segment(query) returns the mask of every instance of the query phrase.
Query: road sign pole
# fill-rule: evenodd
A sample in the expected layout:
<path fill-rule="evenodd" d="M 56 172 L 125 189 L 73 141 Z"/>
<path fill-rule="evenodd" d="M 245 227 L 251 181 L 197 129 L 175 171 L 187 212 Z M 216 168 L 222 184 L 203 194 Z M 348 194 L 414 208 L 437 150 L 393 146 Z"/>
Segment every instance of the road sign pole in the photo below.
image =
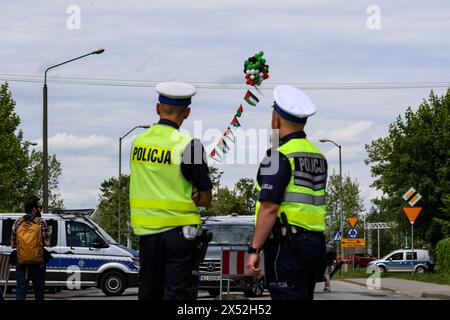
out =
<path fill-rule="evenodd" d="M 377 258 L 380 259 L 380 229 L 377 229 Z"/>
<path fill-rule="evenodd" d="M 412 250 L 411 254 L 412 254 L 411 258 L 412 264 L 412 276 L 414 276 L 414 252 L 413 235 L 413 229 L 414 225 L 412 222 L 411 227 L 411 246 Z"/>

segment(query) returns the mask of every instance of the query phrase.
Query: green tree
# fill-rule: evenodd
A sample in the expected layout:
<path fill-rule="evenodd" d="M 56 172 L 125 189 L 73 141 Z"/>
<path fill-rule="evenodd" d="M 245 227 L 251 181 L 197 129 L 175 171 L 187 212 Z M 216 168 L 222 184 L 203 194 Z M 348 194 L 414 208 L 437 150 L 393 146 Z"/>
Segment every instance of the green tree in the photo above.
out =
<path fill-rule="evenodd" d="M 340 208 L 340 176 L 333 170 L 332 174 L 328 178 L 326 192 L 327 213 L 326 214 L 326 231 L 331 238 L 332 232 L 340 230 L 341 209 Z M 359 183 L 355 180 L 351 179 L 350 175 L 344 176 L 342 181 L 343 197 L 343 220 L 344 231 L 348 227 L 347 218 L 350 216 L 357 216 L 362 220 L 364 207 L 359 188 Z"/>
<path fill-rule="evenodd" d="M 249 178 L 241 178 L 234 186 L 234 187 L 231 191 L 228 187 L 220 188 L 216 193 L 213 199 L 212 205 L 210 210 L 217 215 L 228 215 L 234 213 L 242 215 L 253 215 L 257 198 L 257 193 L 254 180 Z"/>
<path fill-rule="evenodd" d="M 29 142 L 23 140 L 23 131 L 19 129 L 20 119 L 18 115 L 14 112 L 15 104 L 7 83 L 0 85 L 0 195 L 0 212 L 24 212 L 23 204 L 26 198 L 34 194 L 42 197 L 42 152 L 30 151 Z M 61 173 L 61 166 L 54 154 L 49 156 L 49 209 L 51 210 L 63 208 L 63 202 L 60 196 L 56 191 Z"/>
<path fill-rule="evenodd" d="M 15 104 L 7 83 L 0 86 L 0 183 L 0 212 L 14 212 L 23 210 L 23 201 L 24 187 L 26 183 L 26 170 L 30 163 L 28 155 L 29 151 L 29 145 L 23 141 L 23 131 L 18 128 L 20 124 L 20 117 L 14 112 Z"/>
<path fill-rule="evenodd" d="M 257 199 L 257 191 L 255 185 L 255 181 L 250 178 L 241 178 L 235 185 L 236 194 L 238 198 L 238 202 L 241 204 L 241 210 L 242 214 L 250 215 L 254 214 L 254 211 Z"/>
<path fill-rule="evenodd" d="M 216 194 L 213 200 L 210 210 L 212 212 L 216 215 L 229 215 L 235 213 L 241 214 L 242 207 L 240 201 L 239 203 L 238 197 L 235 191 L 231 190 L 227 187 L 219 188 L 219 190 Z"/>
<path fill-rule="evenodd" d="M 417 238 L 430 243 L 434 246 L 437 241 L 443 238 L 442 226 L 444 222 L 449 220 L 447 214 L 450 203 L 443 200 L 450 195 L 450 88 L 443 96 L 439 97 L 431 91 L 428 100 L 424 100 L 415 113 L 409 106 L 403 117 L 399 115 L 395 122 L 390 125 L 387 137 L 376 139 L 366 146 L 368 157 L 364 163 L 371 165 L 372 176 L 376 178 L 372 186 L 382 191 L 384 195 L 379 201 L 383 208 L 392 214 L 392 219 L 399 222 L 401 228 L 406 229 L 409 224 L 401 208 L 406 205 L 401 196 L 412 186 L 424 197 L 417 205 L 424 207 L 415 224 L 415 232 Z"/>
<path fill-rule="evenodd" d="M 100 186 L 99 199 L 99 203 L 95 214 L 94 219 L 110 236 L 117 240 L 118 238 L 118 203 L 119 197 L 118 180 L 116 177 L 112 177 L 103 181 Z M 129 182 L 130 180 L 129 175 L 122 175 L 120 192 L 121 206 L 121 217 L 120 222 L 121 244 L 127 244 L 128 223 L 130 215 L 129 198 Z M 134 249 L 138 247 L 138 238 L 131 231 L 131 237 Z"/>

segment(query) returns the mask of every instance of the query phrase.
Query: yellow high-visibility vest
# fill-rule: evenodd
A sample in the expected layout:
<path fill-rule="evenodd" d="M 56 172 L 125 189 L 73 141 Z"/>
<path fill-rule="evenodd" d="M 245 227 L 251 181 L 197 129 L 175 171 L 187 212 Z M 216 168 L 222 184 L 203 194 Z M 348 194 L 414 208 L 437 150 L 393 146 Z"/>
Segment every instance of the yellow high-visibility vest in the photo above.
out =
<path fill-rule="evenodd" d="M 327 166 L 326 159 L 318 148 L 308 140 L 303 138 L 301 139 L 295 138 L 276 148 L 280 153 L 287 157 L 291 165 L 292 174 L 288 185 L 286 188 L 283 200 L 280 205 L 277 216 L 280 217 L 281 212 L 285 212 L 289 224 L 302 227 L 308 230 L 323 232 L 325 229 L 325 217 L 326 211 L 325 192 L 327 173 Z M 261 203 L 258 201 L 255 208 L 256 222 Z M 257 189 L 259 193 L 261 186 L 257 183 Z"/>
<path fill-rule="evenodd" d="M 135 138 L 131 151 L 130 160 L 131 167 L 130 178 L 130 196 L 131 224 L 134 232 L 138 235 L 148 234 L 156 230 L 161 230 L 168 227 L 174 227 L 186 225 L 196 225 L 202 223 L 196 206 L 192 199 L 192 184 L 182 174 L 180 166 L 183 152 L 192 139 L 189 135 L 182 134 L 179 130 L 165 124 L 156 124 Z"/>

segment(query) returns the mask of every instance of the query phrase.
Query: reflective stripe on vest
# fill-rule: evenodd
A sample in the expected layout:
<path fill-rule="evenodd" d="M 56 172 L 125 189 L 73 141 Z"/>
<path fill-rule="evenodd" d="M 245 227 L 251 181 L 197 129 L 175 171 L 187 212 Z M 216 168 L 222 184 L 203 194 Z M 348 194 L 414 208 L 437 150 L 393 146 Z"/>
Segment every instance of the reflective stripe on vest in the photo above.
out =
<path fill-rule="evenodd" d="M 130 196 L 131 224 L 136 234 L 141 234 L 145 228 L 158 227 L 172 227 L 186 225 L 200 224 L 201 220 L 196 206 L 192 200 L 192 183 L 186 180 L 182 174 L 180 165 L 183 152 L 193 138 L 168 125 L 156 124 L 135 138 L 131 152 L 130 161 L 131 170 L 130 179 Z"/>
<path fill-rule="evenodd" d="M 290 224 L 299 226 L 312 231 L 325 231 L 325 221 L 326 205 L 325 190 L 327 174 L 326 173 L 326 160 L 319 149 L 306 139 L 292 139 L 276 149 L 281 153 L 287 157 L 291 165 L 292 175 L 279 208 L 278 216 L 284 211 Z M 258 215 L 259 208 L 261 204 L 258 200 L 256 207 L 256 215 Z M 257 190 L 261 191 L 261 186 L 257 184 Z"/>

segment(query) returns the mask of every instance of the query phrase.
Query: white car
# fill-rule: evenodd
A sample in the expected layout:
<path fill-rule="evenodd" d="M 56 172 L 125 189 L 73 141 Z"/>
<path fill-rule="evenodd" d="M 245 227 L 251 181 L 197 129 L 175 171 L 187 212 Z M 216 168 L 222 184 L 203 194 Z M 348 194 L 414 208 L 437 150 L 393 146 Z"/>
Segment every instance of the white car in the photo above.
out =
<path fill-rule="evenodd" d="M 372 261 L 368 264 L 367 269 L 367 273 L 372 273 L 377 269 L 382 272 L 411 272 L 422 273 L 430 269 L 432 265 L 429 254 L 428 250 L 422 249 L 413 249 L 414 256 L 411 249 L 401 249 L 392 252 L 380 259 Z M 410 259 L 413 255 L 414 259 Z"/>

